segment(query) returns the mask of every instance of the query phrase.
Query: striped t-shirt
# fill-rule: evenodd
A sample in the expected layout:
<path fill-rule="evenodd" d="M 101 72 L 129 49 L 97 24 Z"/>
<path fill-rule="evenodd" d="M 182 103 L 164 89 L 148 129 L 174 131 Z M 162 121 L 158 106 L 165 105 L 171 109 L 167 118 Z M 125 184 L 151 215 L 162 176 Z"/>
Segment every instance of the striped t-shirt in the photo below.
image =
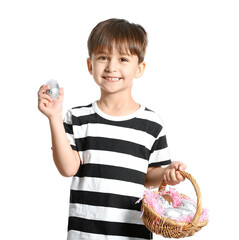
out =
<path fill-rule="evenodd" d="M 70 198 L 69 220 L 68 225 L 68 240 L 127 240 L 152 239 L 152 235 L 142 223 L 140 210 L 140 204 L 136 204 L 137 200 L 143 196 L 145 178 L 148 167 L 155 167 L 171 163 L 168 152 L 166 137 L 160 117 L 154 112 L 142 106 L 135 113 L 125 116 L 111 116 L 106 114 L 99 109 L 96 102 L 87 106 L 73 108 L 68 111 L 64 120 L 64 124 L 67 136 L 72 149 L 78 151 L 82 162 L 77 173 L 72 179 Z"/>

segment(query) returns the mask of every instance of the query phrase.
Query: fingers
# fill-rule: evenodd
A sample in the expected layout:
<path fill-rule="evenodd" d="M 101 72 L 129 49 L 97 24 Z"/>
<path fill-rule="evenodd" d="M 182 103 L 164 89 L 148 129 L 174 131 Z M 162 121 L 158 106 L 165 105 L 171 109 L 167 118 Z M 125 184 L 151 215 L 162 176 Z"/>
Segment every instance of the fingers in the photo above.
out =
<path fill-rule="evenodd" d="M 185 179 L 180 173 L 178 170 L 184 171 L 187 167 L 183 162 L 176 161 L 172 163 L 168 166 L 168 168 L 165 172 L 164 176 L 164 180 L 167 184 L 171 185 L 175 185 L 180 183 L 181 182 L 185 180 Z"/>
<path fill-rule="evenodd" d="M 39 100 L 44 99 L 45 99 L 51 102 L 53 101 L 51 97 L 49 97 L 51 96 L 47 94 L 46 91 L 50 89 L 50 86 L 48 85 L 42 85 L 39 90 L 38 92 L 38 96 Z"/>
<path fill-rule="evenodd" d="M 46 91 L 50 89 L 50 86 L 48 85 L 43 84 L 40 88 L 38 92 L 38 95 L 44 94 Z"/>
<path fill-rule="evenodd" d="M 178 180 L 178 176 L 176 171 L 173 167 L 173 169 L 171 169 L 165 172 L 164 179 L 165 182 L 170 185 L 175 185 L 180 183 L 180 177 Z M 180 175 L 181 177 L 181 174 Z"/>
<path fill-rule="evenodd" d="M 180 182 L 184 181 L 185 180 L 185 176 L 184 178 L 177 170 L 176 172 L 176 179 Z"/>
<path fill-rule="evenodd" d="M 178 169 L 182 171 L 185 171 L 187 167 L 187 165 L 181 162 L 179 162 L 179 164 Z"/>
<path fill-rule="evenodd" d="M 38 109 L 42 112 L 44 112 L 44 108 L 48 106 L 49 103 L 53 101 L 51 97 L 45 92 L 50 89 L 50 86 L 48 85 L 42 85 L 39 90 L 38 93 Z"/>
<path fill-rule="evenodd" d="M 182 162 L 178 161 L 174 161 L 171 165 L 171 168 L 175 168 L 175 170 L 179 170 L 183 171 L 187 168 L 186 164 L 185 164 Z"/>
<path fill-rule="evenodd" d="M 182 162 L 176 162 L 177 168 L 176 166 L 176 170 L 184 171 L 185 171 L 186 167 L 187 168 L 186 164 L 185 164 Z M 185 180 L 185 176 L 184 178 L 178 171 L 176 171 L 176 177 L 179 182 L 180 180 L 180 182 Z"/>
<path fill-rule="evenodd" d="M 39 99 L 38 102 L 38 108 L 41 112 L 45 113 L 43 112 L 46 107 L 48 107 L 48 106 L 51 101 L 50 101 L 47 99 L 41 98 L 43 99 Z"/>

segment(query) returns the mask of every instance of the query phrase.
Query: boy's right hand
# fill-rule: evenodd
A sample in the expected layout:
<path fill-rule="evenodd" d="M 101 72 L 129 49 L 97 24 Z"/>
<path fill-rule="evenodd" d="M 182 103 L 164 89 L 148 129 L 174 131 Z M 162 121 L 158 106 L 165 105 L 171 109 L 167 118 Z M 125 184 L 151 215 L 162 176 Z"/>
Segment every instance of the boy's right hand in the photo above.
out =
<path fill-rule="evenodd" d="M 62 118 L 62 105 L 64 94 L 63 88 L 60 88 L 60 94 L 57 100 L 53 101 L 53 99 L 45 92 L 50 89 L 50 86 L 48 85 L 42 85 L 39 90 L 38 93 L 38 108 L 49 120 L 53 118 Z"/>

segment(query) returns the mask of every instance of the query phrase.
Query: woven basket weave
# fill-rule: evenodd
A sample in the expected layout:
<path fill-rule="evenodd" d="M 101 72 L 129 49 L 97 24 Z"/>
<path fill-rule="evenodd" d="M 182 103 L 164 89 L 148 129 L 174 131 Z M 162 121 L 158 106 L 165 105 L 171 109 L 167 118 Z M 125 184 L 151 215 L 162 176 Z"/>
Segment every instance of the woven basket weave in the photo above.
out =
<path fill-rule="evenodd" d="M 188 173 L 181 171 L 179 171 L 181 175 L 190 180 L 195 190 L 197 197 L 197 209 L 193 219 L 191 222 L 179 222 L 161 215 L 157 214 L 145 201 L 143 197 L 141 210 L 142 214 L 142 220 L 147 228 L 153 233 L 162 235 L 163 237 L 170 238 L 179 238 L 186 237 L 194 235 L 194 233 L 198 231 L 203 227 L 207 225 L 208 220 L 198 223 L 201 216 L 202 210 L 202 199 L 200 190 L 198 185 L 194 178 Z M 165 189 L 166 185 L 163 183 L 159 189 L 159 192 Z M 180 194 L 183 198 L 187 198 L 184 194 Z"/>

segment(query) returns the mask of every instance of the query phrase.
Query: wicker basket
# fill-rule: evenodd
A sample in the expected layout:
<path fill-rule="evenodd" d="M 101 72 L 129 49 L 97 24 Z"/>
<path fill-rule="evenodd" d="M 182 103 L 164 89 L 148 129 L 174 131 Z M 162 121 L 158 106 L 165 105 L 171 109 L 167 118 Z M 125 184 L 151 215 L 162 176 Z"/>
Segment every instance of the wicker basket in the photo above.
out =
<path fill-rule="evenodd" d="M 169 218 L 162 216 L 157 213 L 146 203 L 143 197 L 141 210 L 142 214 L 142 219 L 146 227 L 153 233 L 162 235 L 163 237 L 170 238 L 179 238 L 186 237 L 194 235 L 194 233 L 198 231 L 203 227 L 207 225 L 208 220 L 198 223 L 201 216 L 202 210 L 202 206 L 201 193 L 198 185 L 193 177 L 188 173 L 182 171 L 179 171 L 185 178 L 189 179 L 194 187 L 197 197 L 197 209 L 194 217 L 191 222 L 179 222 Z M 159 188 L 159 192 L 166 188 L 166 184 L 161 184 L 163 185 Z M 184 194 L 180 194 L 183 198 L 187 198 Z"/>

